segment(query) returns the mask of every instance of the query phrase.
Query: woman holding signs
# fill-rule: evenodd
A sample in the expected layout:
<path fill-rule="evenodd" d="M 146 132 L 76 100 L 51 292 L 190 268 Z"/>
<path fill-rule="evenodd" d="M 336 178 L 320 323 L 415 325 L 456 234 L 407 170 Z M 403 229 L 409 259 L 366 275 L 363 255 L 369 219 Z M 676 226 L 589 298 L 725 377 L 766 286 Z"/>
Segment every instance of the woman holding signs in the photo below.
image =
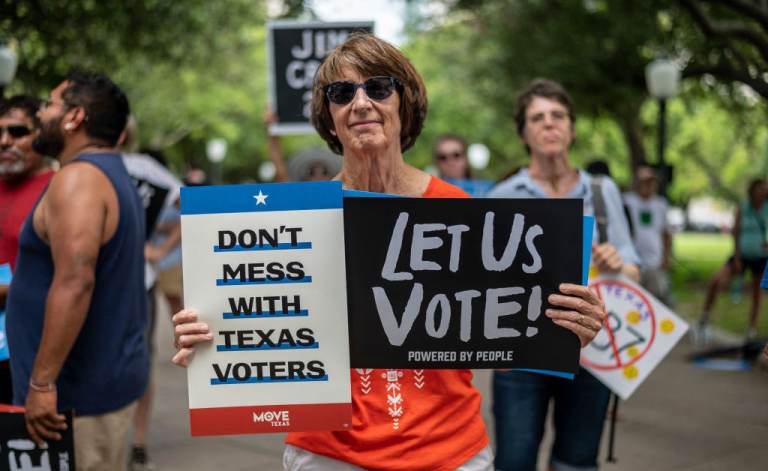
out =
<path fill-rule="evenodd" d="M 517 130 L 531 158 L 530 164 L 496 186 L 487 196 L 493 198 L 579 198 L 584 200 L 584 214 L 597 215 L 606 222 L 598 224 L 592 251 L 592 264 L 602 273 L 623 274 L 639 282 L 638 258 L 631 241 L 619 191 L 614 182 L 607 177 L 596 179 L 572 166 L 569 157 L 569 150 L 574 138 L 575 119 L 572 100 L 563 87 L 552 81 L 540 79 L 530 83 L 518 96 L 515 111 Z M 535 470 L 539 447 L 550 402 L 554 402 L 555 439 L 550 460 L 550 470 L 596 470 L 598 449 L 610 392 L 596 379 L 582 368 L 572 382 L 555 377 L 512 371 L 495 373 L 493 385 L 494 399 L 493 409 L 495 420 L 497 443 L 496 470 Z"/>
<path fill-rule="evenodd" d="M 285 470 L 355 470 L 366 469 L 493 470 L 493 459 L 480 410 L 481 397 L 471 384 L 472 374 L 469 370 L 352 370 L 353 427 L 350 431 L 334 432 L 289 433 L 284 458 Z M 465 198 L 465 192 L 406 163 L 402 153 L 412 146 L 420 133 L 427 111 L 426 92 L 421 78 L 407 58 L 393 46 L 371 35 L 354 34 L 329 54 L 317 71 L 313 88 L 312 123 L 333 151 L 343 155 L 343 167 L 338 177 L 345 188 L 415 197 Z M 560 309 L 546 311 L 553 321 L 578 335 L 583 346 L 590 342 L 600 329 L 605 315 L 603 304 L 584 286 L 563 284 L 559 294 L 548 300 Z M 183 366 L 187 364 L 196 344 L 213 340 L 208 326 L 197 321 L 197 314 L 191 310 L 182 310 L 174 316 L 175 336 L 179 350 L 172 362 Z"/>

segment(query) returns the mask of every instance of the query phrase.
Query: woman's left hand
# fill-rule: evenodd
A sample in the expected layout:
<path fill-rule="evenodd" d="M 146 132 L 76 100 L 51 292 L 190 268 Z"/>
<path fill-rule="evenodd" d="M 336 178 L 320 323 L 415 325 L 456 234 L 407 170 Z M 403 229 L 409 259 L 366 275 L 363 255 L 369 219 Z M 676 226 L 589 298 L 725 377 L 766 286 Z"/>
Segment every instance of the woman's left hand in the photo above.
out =
<path fill-rule="evenodd" d="M 604 304 L 595 294 L 592 290 L 585 286 L 566 283 L 559 285 L 560 293 L 550 295 L 548 300 L 555 308 L 547 309 L 545 313 L 555 323 L 575 333 L 579 338 L 582 348 L 589 344 L 600 330 L 607 316 Z"/>
<path fill-rule="evenodd" d="M 592 252 L 592 263 L 597 267 L 600 272 L 611 273 L 617 273 L 621 272 L 623 265 L 623 261 L 621 256 L 616 247 L 609 243 L 604 243 L 597 245 L 593 245 Z"/>

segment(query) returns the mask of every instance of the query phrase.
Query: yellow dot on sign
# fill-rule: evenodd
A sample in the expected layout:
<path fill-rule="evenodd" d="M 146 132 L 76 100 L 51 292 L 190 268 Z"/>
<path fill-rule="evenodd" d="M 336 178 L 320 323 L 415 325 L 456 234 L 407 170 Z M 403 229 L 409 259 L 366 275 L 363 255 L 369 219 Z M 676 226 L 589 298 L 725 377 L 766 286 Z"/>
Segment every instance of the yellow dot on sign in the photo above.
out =
<path fill-rule="evenodd" d="M 600 273 L 596 266 L 590 266 L 589 275 L 589 279 L 592 279 L 598 277 Z"/>
<path fill-rule="evenodd" d="M 631 365 L 624 368 L 623 373 L 626 378 L 631 380 L 636 378 L 638 375 L 638 371 L 636 367 L 632 365 Z"/>
<path fill-rule="evenodd" d="M 637 324 L 641 321 L 641 316 L 639 312 L 635 310 L 633 310 L 626 313 L 626 320 L 631 324 Z"/>
<path fill-rule="evenodd" d="M 671 319 L 664 319 L 661 323 L 660 327 L 662 332 L 667 333 L 671 333 L 674 329 L 675 328 L 674 323 Z"/>
<path fill-rule="evenodd" d="M 638 348 L 633 346 L 634 347 L 630 347 L 627 351 L 628 356 L 631 358 L 637 357 L 639 353 L 639 352 Z"/>

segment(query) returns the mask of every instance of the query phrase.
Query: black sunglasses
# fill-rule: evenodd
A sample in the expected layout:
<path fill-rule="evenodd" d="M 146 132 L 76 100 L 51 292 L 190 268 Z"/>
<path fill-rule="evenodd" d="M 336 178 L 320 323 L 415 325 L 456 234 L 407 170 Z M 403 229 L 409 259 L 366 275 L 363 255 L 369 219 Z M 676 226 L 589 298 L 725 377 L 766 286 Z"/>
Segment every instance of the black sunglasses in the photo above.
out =
<path fill-rule="evenodd" d="M 22 125 L 12 125 L 8 126 L 0 126 L 0 137 L 7 131 L 10 136 L 14 138 L 20 138 L 30 134 L 32 132 L 31 129 L 26 126 Z"/>
<path fill-rule="evenodd" d="M 389 97 L 396 88 L 402 88 L 402 84 L 398 79 L 388 76 L 377 76 L 369 79 L 362 83 L 356 83 L 349 81 L 337 81 L 323 87 L 326 97 L 331 102 L 340 105 L 345 105 L 353 100 L 358 88 L 363 88 L 367 96 L 372 100 L 381 101 Z"/>
<path fill-rule="evenodd" d="M 450 158 L 454 159 L 458 159 L 463 157 L 465 155 L 461 152 L 455 151 L 454 152 L 444 153 L 440 153 L 436 154 L 436 159 L 439 161 L 444 161 Z"/>

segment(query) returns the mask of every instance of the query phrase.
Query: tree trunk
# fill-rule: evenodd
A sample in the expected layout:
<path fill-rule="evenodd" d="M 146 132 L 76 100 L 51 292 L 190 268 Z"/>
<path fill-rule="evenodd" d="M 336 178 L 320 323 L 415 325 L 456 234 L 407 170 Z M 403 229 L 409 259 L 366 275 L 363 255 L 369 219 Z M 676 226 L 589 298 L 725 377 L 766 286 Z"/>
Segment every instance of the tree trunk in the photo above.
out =
<path fill-rule="evenodd" d="M 639 106 L 633 109 L 622 110 L 621 114 L 616 114 L 615 116 L 624 136 L 630 156 L 630 175 L 634 175 L 634 171 L 638 166 L 647 164 L 646 153 L 642 138 L 641 122 L 639 116 Z"/>

